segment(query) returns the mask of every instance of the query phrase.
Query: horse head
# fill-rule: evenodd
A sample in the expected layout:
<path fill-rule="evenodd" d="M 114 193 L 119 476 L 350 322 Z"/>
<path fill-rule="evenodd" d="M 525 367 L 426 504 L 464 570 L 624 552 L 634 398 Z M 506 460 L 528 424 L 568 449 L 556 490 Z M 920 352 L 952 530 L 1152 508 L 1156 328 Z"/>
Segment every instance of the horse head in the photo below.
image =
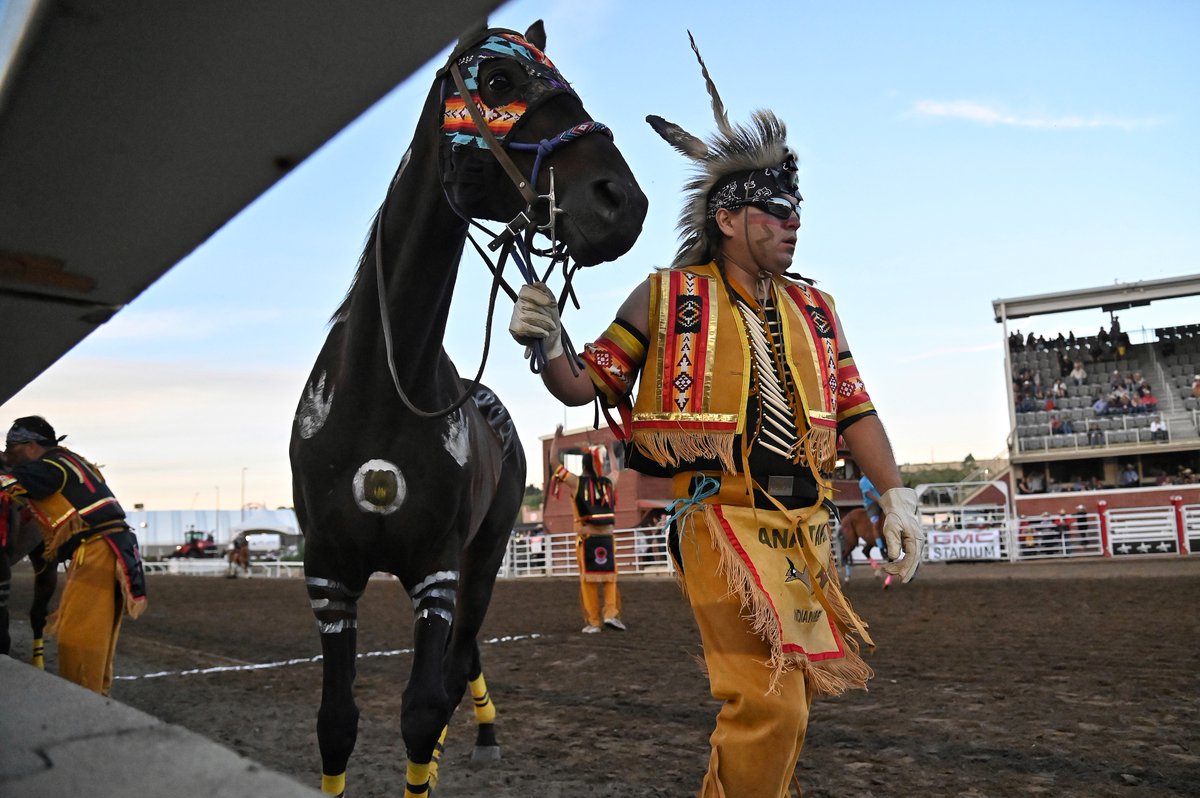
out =
<path fill-rule="evenodd" d="M 640 233 L 648 202 L 605 126 L 594 121 L 571 86 L 545 54 L 545 32 L 539 20 L 522 35 L 509 30 L 493 29 L 466 34 L 441 72 L 442 113 L 440 159 L 441 176 L 447 199 L 461 216 L 509 223 L 524 210 L 546 233 L 552 221 L 557 237 L 577 264 L 591 265 L 617 258 L 629 250 Z M 505 157 L 517 170 L 505 170 Z"/>

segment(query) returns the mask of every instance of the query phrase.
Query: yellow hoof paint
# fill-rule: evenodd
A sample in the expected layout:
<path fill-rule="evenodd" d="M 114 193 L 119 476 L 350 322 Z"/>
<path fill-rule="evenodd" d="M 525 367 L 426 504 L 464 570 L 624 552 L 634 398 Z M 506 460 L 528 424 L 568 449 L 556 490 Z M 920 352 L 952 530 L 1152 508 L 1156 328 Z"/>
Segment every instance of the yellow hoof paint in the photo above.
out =
<path fill-rule="evenodd" d="M 474 710 L 477 723 L 494 723 L 496 715 L 495 707 L 491 698 L 482 672 L 476 679 L 470 681 L 469 685 L 474 702 Z"/>
<path fill-rule="evenodd" d="M 346 774 L 344 772 L 335 776 L 323 774 L 322 777 L 321 789 L 322 793 L 329 795 L 338 796 L 344 795 Z"/>
<path fill-rule="evenodd" d="M 41 638 L 34 638 L 32 646 L 32 654 L 31 661 L 33 666 L 44 671 L 44 640 Z"/>
<path fill-rule="evenodd" d="M 418 764 L 410 761 L 407 766 L 404 798 L 428 798 L 430 791 L 430 773 L 431 767 L 430 763 Z"/>

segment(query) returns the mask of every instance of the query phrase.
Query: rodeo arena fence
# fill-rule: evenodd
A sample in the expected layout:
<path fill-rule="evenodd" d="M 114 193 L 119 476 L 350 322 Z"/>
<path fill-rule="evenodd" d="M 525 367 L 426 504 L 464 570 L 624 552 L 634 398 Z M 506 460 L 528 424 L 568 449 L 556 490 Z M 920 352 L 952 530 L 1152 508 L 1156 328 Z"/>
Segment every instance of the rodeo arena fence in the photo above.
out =
<path fill-rule="evenodd" d="M 1099 512 L 1012 516 L 1007 506 L 920 506 L 920 511 L 927 534 L 925 562 L 1016 562 L 1087 557 L 1156 557 L 1200 554 L 1200 505 L 1183 505 L 1179 499 L 1168 506 L 1110 509 Z M 578 576 L 575 533 L 513 532 L 498 577 L 504 579 Z M 659 526 L 614 530 L 614 549 L 618 572 L 624 575 L 671 575 L 675 569 L 668 550 L 666 529 Z M 146 564 L 148 572 L 216 576 L 233 574 L 225 560 L 174 559 Z M 301 562 L 251 559 L 250 577 L 300 577 L 303 567 Z M 852 564 L 868 563 L 860 547 L 850 554 Z M 834 534 L 836 553 L 840 560 L 841 535 Z"/>

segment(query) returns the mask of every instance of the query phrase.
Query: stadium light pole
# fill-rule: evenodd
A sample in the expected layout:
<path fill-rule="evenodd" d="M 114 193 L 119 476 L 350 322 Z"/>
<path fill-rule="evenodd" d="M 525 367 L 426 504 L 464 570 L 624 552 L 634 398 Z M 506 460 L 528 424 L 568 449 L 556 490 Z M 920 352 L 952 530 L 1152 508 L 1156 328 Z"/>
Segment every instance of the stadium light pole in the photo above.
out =
<path fill-rule="evenodd" d="M 245 477 L 248 467 L 242 467 L 241 472 L 241 502 L 240 521 L 244 524 L 245 506 Z"/>

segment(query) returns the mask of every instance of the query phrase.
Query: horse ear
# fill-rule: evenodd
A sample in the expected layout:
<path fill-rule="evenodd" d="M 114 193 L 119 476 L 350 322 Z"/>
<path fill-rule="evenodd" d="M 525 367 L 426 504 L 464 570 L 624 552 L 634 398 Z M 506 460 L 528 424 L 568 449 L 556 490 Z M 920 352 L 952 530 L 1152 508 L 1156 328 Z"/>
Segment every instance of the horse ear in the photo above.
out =
<path fill-rule="evenodd" d="M 708 147 L 703 141 L 688 133 L 677 125 L 655 115 L 649 115 L 645 119 L 661 137 L 686 156 L 699 160 L 705 158 L 708 154 Z"/>
<path fill-rule="evenodd" d="M 525 39 L 539 49 L 544 52 L 546 47 L 546 35 L 543 21 L 539 19 L 529 26 L 525 34 Z"/>

